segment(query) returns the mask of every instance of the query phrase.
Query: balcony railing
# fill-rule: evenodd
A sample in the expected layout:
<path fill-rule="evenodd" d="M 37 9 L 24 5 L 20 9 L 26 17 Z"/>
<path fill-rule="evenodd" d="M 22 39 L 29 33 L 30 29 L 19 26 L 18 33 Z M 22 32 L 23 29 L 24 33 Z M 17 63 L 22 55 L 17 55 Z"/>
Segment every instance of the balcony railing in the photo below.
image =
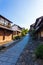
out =
<path fill-rule="evenodd" d="M 10 23 L 6 25 L 5 23 L 0 23 L 0 26 L 4 26 L 10 28 L 11 26 L 11 24 Z"/>

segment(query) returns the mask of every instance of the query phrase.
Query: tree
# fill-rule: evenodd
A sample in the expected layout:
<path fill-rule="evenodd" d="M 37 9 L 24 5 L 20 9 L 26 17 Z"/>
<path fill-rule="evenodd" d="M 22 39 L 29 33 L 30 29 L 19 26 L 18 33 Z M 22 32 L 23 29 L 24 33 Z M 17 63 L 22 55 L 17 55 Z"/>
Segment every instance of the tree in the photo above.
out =
<path fill-rule="evenodd" d="M 22 34 L 21 32 L 22 36 L 24 36 L 28 33 L 28 29 L 22 29 Z"/>

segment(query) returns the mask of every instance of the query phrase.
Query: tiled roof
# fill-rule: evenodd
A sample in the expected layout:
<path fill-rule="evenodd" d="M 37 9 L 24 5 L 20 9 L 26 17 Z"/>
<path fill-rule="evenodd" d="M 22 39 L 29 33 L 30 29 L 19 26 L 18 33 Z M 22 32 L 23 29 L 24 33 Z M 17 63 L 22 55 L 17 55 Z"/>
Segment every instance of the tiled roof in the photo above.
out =
<path fill-rule="evenodd" d="M 35 26 L 37 23 L 38 21 L 39 23 L 39 19 L 43 20 L 43 16 L 39 17 L 36 19 Z M 41 21 L 40 20 L 40 22 L 41 22 Z"/>
<path fill-rule="evenodd" d="M 34 26 L 36 24 L 34 23 L 31 25 L 29 26 Z"/>
<path fill-rule="evenodd" d="M 3 16 L 1 14 L 0 17 L 1 17 L 11 23 L 13 22 Z"/>
<path fill-rule="evenodd" d="M 14 24 L 13 26 L 12 24 L 12 28 L 14 26 L 18 26 L 21 30 L 22 28 L 18 25 Z"/>

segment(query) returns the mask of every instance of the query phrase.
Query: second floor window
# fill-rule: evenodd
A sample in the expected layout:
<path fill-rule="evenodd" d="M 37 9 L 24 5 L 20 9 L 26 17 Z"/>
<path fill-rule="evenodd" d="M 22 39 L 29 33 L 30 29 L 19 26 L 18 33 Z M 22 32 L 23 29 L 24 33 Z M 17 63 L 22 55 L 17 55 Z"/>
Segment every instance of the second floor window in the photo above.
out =
<path fill-rule="evenodd" d="M 0 24 L 4 25 L 2 24 L 4 24 L 4 19 L 0 18 Z"/>
<path fill-rule="evenodd" d="M 8 21 L 5 20 L 5 23 L 4 23 L 6 27 L 8 25 Z"/>

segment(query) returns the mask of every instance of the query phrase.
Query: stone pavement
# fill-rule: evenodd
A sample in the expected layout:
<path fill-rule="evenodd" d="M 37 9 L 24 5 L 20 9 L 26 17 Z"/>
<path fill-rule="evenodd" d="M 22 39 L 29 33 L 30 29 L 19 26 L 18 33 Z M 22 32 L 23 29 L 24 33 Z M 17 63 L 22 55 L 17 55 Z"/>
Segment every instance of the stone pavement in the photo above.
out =
<path fill-rule="evenodd" d="M 39 42 L 35 41 L 34 41 L 30 39 L 28 43 L 21 54 L 16 63 L 16 65 L 43 65 L 43 60 L 39 59 L 36 59 L 35 53 L 34 52 L 37 47 L 39 44 Z"/>
<path fill-rule="evenodd" d="M 28 42 L 29 36 L 27 34 L 24 39 L 16 44 L 16 45 L 11 48 L 8 49 L 3 52 L 0 52 L 0 65 L 15 65 L 20 55 L 27 44 Z"/>

